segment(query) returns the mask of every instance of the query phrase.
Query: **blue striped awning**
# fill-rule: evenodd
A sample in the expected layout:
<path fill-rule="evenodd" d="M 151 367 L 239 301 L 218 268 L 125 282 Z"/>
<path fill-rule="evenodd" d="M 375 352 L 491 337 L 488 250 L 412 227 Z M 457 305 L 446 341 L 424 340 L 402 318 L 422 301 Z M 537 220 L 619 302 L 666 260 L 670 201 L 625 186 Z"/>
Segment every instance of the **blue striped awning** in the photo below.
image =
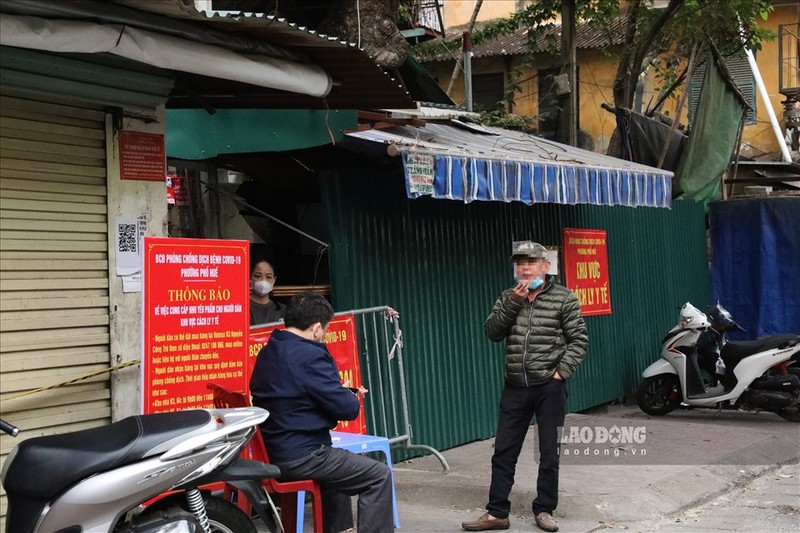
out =
<path fill-rule="evenodd" d="M 670 172 L 557 143 L 516 131 L 468 125 L 456 126 L 430 123 L 423 127 L 405 126 L 349 133 L 348 137 L 386 144 L 390 154 L 402 156 L 408 198 L 418 198 L 422 196 L 471 202 L 475 200 L 534 203 L 613 205 L 659 207 L 670 208 L 672 176 Z"/>

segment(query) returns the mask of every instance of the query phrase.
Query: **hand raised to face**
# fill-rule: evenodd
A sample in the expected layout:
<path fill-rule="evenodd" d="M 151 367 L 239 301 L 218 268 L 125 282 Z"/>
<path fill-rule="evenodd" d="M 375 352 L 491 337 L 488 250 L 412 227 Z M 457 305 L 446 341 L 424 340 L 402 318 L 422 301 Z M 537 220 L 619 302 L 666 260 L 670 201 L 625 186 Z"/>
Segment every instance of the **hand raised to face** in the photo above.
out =
<path fill-rule="evenodd" d="M 520 301 L 521 301 L 528 297 L 530 280 L 521 280 L 512 290 L 515 298 Z"/>

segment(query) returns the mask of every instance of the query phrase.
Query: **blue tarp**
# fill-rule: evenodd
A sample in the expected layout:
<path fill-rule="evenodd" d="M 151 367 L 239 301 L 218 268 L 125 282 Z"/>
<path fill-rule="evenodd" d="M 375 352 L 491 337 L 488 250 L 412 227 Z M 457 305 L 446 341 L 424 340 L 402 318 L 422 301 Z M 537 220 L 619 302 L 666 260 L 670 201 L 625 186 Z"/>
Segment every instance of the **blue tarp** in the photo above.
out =
<path fill-rule="evenodd" d="M 719 301 L 748 332 L 730 335 L 732 339 L 752 339 L 762 335 L 800 332 L 800 197 L 774 197 L 723 201 L 709 204 L 712 255 L 711 272 L 713 301 Z"/>
<path fill-rule="evenodd" d="M 521 202 L 529 205 L 538 203 L 638 206 L 670 208 L 672 196 L 672 172 L 666 171 L 557 143 L 518 131 L 459 123 L 459 126 L 429 123 L 425 127 L 401 126 L 348 133 L 347 138 L 386 144 L 391 153 L 402 155 L 407 195 L 410 199 L 424 196 L 465 202 L 482 201 Z"/>

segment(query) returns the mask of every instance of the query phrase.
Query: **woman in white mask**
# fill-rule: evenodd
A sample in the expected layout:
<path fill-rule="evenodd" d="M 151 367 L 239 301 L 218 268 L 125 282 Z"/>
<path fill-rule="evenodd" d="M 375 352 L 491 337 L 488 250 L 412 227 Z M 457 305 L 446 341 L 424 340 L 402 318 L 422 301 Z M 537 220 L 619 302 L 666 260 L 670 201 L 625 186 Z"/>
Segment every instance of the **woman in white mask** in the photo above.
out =
<path fill-rule="evenodd" d="M 252 325 L 268 323 L 283 320 L 286 306 L 271 299 L 270 295 L 273 289 L 276 278 L 273 266 L 268 261 L 261 259 L 255 259 L 251 265 L 250 292 L 250 324 Z"/>

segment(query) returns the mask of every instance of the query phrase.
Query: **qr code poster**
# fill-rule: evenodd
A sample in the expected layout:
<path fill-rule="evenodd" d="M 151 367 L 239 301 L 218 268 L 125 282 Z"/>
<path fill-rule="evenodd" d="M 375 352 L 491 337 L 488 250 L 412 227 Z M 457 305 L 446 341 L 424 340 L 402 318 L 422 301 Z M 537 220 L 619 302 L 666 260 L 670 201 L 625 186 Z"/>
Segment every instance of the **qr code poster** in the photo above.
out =
<path fill-rule="evenodd" d="M 126 276 L 141 272 L 142 268 L 142 257 L 140 248 L 141 244 L 140 225 L 140 221 L 135 218 L 115 218 L 116 267 L 116 271 L 118 276 Z"/>
<path fill-rule="evenodd" d="M 114 225 L 116 274 L 122 278 L 123 293 L 142 292 L 142 239 L 146 232 L 147 226 L 146 214 L 142 214 L 137 218 L 117 218 Z"/>

